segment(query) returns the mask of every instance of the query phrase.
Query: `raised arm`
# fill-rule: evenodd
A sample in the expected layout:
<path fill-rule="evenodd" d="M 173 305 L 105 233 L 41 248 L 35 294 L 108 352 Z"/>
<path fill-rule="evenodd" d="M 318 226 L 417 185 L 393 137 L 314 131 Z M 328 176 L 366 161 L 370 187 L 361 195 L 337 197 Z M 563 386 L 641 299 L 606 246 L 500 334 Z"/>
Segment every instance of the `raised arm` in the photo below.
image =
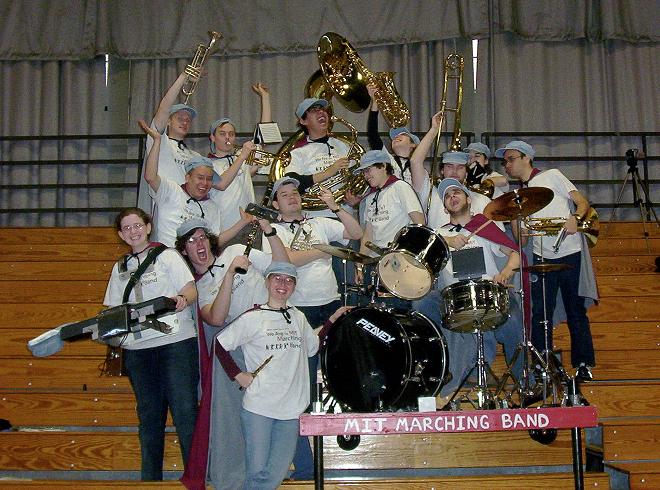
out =
<path fill-rule="evenodd" d="M 260 97 L 260 103 L 261 109 L 260 122 L 264 123 L 267 122 L 272 122 L 272 113 L 271 106 L 270 95 L 268 87 L 260 82 L 259 82 L 251 86 L 252 90 Z"/>
<path fill-rule="evenodd" d="M 215 185 L 213 187 L 218 190 L 225 191 L 234 180 L 244 162 L 255 147 L 254 141 L 246 141 L 242 146 L 240 154 L 235 158 L 233 163 L 222 173 L 220 181 Z"/>
<path fill-rule="evenodd" d="M 233 282 L 234 278 L 237 273 L 236 269 L 240 267 L 247 271 L 249 265 L 249 261 L 248 257 L 244 255 L 240 255 L 235 257 L 230 264 L 221 284 L 217 295 L 212 303 L 204 306 L 201 310 L 202 319 L 208 324 L 218 326 L 222 325 L 226 319 L 230 308 Z"/>
<path fill-rule="evenodd" d="M 376 85 L 372 84 L 367 85 L 367 90 L 371 98 L 371 101 L 367 124 L 367 139 L 371 150 L 378 150 L 382 149 L 384 145 L 382 140 L 378 133 L 378 120 L 379 110 L 377 102 L 374 97 L 376 90 Z"/>
<path fill-rule="evenodd" d="M 144 120 L 140 119 L 138 123 L 141 129 L 149 136 L 153 139 L 153 144 L 149 152 L 145 163 L 144 174 L 144 178 L 153 191 L 157 192 L 160 186 L 161 180 L 158 174 L 158 165 L 161 140 L 161 134 L 156 130 L 148 126 Z"/>
<path fill-rule="evenodd" d="M 188 75 L 183 71 L 177 78 L 167 91 L 163 97 L 154 116 L 153 120 L 154 124 L 159 131 L 163 132 L 166 128 L 169 116 L 169 111 L 172 106 L 176 102 L 180 92 L 184 85 L 188 80 Z"/>
<path fill-rule="evenodd" d="M 441 120 L 441 112 L 437 112 L 431 119 L 431 126 L 416 148 L 410 158 L 410 164 L 413 187 L 418 194 L 422 192 L 425 186 L 425 183 L 428 178 L 428 173 L 424 167 L 424 162 L 437 136 Z"/>

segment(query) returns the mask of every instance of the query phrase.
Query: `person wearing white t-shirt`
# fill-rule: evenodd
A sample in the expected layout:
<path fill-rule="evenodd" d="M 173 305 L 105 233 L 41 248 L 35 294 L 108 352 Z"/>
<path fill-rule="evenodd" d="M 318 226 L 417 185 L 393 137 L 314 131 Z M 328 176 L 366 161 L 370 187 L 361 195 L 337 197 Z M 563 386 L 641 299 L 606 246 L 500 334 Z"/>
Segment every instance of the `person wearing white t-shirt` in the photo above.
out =
<path fill-rule="evenodd" d="M 328 244 L 338 242 L 345 246 L 350 239 L 359 240 L 362 236 L 362 229 L 358 221 L 344 208 L 337 205 L 331 192 L 322 187 L 319 196 L 337 219 L 320 216 L 310 216 L 302 213 L 302 201 L 299 189 L 300 184 L 297 179 L 285 176 L 274 183 L 271 195 L 272 205 L 280 214 L 280 221 L 273 224 L 289 255 L 289 259 L 297 268 L 298 279 L 296 289 L 289 300 L 290 304 L 298 308 L 312 325 L 321 324 L 341 306 L 337 281 L 332 265 L 332 257 L 326 253 L 312 247 L 316 244 Z M 295 471 L 291 476 L 295 479 L 309 479 L 313 477 L 313 463 L 308 438 L 301 436 L 294 461 Z M 310 388 L 316 384 L 318 357 L 314 356 L 309 359 L 310 377 Z M 264 251 L 268 252 L 270 248 L 268 243 L 264 243 Z"/>
<path fill-rule="evenodd" d="M 197 412 L 198 357 L 195 326 L 193 322 L 191 307 L 196 302 L 197 294 L 192 275 L 184 260 L 174 249 L 164 249 L 144 271 L 128 295 L 128 303 L 142 302 L 164 296 L 176 300 L 176 309 L 174 313 L 160 317 L 159 321 L 169 325 L 170 331 L 166 333 L 151 328 L 125 335 L 120 344 L 124 351 L 124 360 L 130 382 L 135 394 L 141 454 L 141 479 L 151 481 L 163 480 L 163 468 L 165 425 L 169 406 L 176 428 L 184 463 L 187 464 Z M 131 249 L 131 253 L 126 255 L 113 267 L 103 302 L 105 306 L 112 307 L 123 304 L 126 289 L 131 276 L 158 244 L 148 241 L 152 223 L 149 215 L 139 208 L 126 208 L 116 217 L 115 224 L 119 236 Z"/>
<path fill-rule="evenodd" d="M 330 116 L 327 111 L 328 101 L 324 99 L 312 98 L 306 98 L 300 102 L 295 112 L 299 127 L 305 132 L 305 138 L 299 141 L 290 152 L 291 159 L 286 168 L 286 175 L 297 179 L 300 183 L 300 190 L 302 194 L 313 185 L 325 181 L 342 170 L 348 168 L 349 164 L 347 157 L 349 150 L 348 145 L 342 141 L 331 136 L 329 132 L 330 124 Z M 324 216 L 331 217 L 332 213 L 328 209 L 309 212 L 314 216 Z"/>
<path fill-rule="evenodd" d="M 584 381 L 593 380 L 591 369 L 595 364 L 595 356 L 589 322 L 586 311 L 585 296 L 580 295 L 581 282 L 586 281 L 583 275 L 582 255 L 587 252 L 583 238 L 577 231 L 577 219 L 586 215 L 590 206 L 588 201 L 558 169 L 540 170 L 533 167 L 534 148 L 524 141 L 512 141 L 496 151 L 496 157 L 504 159 L 506 172 L 510 177 L 521 180 L 522 186 L 550 188 L 553 192 L 553 200 L 546 206 L 529 218 L 558 217 L 565 217 L 566 238 L 555 254 L 553 248 L 555 237 L 533 236 L 534 263 L 546 262 L 568 264 L 570 268 L 545 274 L 545 304 L 548 318 L 550 322 L 546 338 L 544 331 L 543 291 L 540 279 L 532 283 L 532 344 L 541 352 L 545 350 L 546 340 L 549 350 L 553 350 L 553 329 L 552 320 L 558 292 L 560 292 L 566 313 L 568 327 L 571 339 L 571 362 L 576 371 L 576 377 Z M 522 237 L 523 243 L 527 241 L 527 237 Z"/>
<path fill-rule="evenodd" d="M 272 258 L 277 261 L 288 261 L 288 256 L 274 229 L 266 220 L 259 220 L 259 224 L 273 251 L 272 255 L 253 248 L 248 256 L 244 254 L 246 245 L 235 244 L 221 250 L 217 237 L 204 220 L 193 218 L 183 223 L 177 230 L 177 250 L 187 259 L 195 274 L 201 319 L 200 332 L 200 355 L 210 355 L 213 338 L 230 322 L 246 311 L 267 300 L 267 292 L 264 285 L 263 275 Z M 244 441 L 241 429 L 240 414 L 243 394 L 221 370 L 214 372 L 210 369 L 208 373 L 202 372 L 202 387 L 212 385 L 212 389 L 203 391 L 201 407 L 210 406 L 210 410 L 201 409 L 198 422 L 196 426 L 196 442 L 200 444 L 207 443 L 207 460 L 198 463 L 206 466 L 206 471 L 192 471 L 195 475 L 204 473 L 217 490 L 243 488 L 245 477 Z M 246 370 L 242 351 L 238 349 L 231 352 L 232 359 L 241 369 Z M 221 294 L 222 287 L 229 289 L 228 294 Z M 241 268 L 247 273 L 241 274 L 235 270 Z M 210 432 L 205 432 L 210 425 Z"/>
<path fill-rule="evenodd" d="M 501 195 L 509 191 L 509 183 L 507 178 L 494 170 L 490 162 L 491 152 L 487 145 L 480 142 L 472 142 L 464 150 L 469 156 L 467 172 L 465 183 L 467 187 L 479 186 L 485 181 L 489 180 L 495 188 L 491 199 L 495 199 Z"/>
<path fill-rule="evenodd" d="M 277 489 L 285 477 L 294 455 L 299 431 L 298 418 L 309 404 L 309 373 L 306 359 L 319 350 L 319 339 L 348 308 L 342 307 L 331 316 L 317 335 L 301 312 L 287 303 L 296 286 L 296 267 L 289 263 L 273 262 L 265 272 L 268 301 L 241 315 L 217 335 L 215 347 L 219 360 L 229 377 L 246 389 L 242 404 L 241 417 L 245 443 L 245 454 L 247 465 L 246 488 Z M 232 362 L 226 351 L 240 348 L 244 351 L 246 371 L 239 370 Z M 258 375 L 252 374 L 261 366 Z"/>
<path fill-rule="evenodd" d="M 506 285 L 514 275 L 514 269 L 520 265 L 519 254 L 510 248 L 499 244 L 479 234 L 473 234 L 465 228 L 475 214 L 471 209 L 471 199 L 468 189 L 456 179 L 444 179 L 439 186 L 439 191 L 446 209 L 450 216 L 450 222 L 435 230 L 446 240 L 452 251 L 473 248 L 480 248 L 484 256 L 485 271 L 482 278 Z M 472 335 L 450 331 L 442 328 L 447 341 L 449 356 L 449 368 L 453 378 L 442 389 L 442 395 L 446 396 L 456 390 L 467 373 L 472 367 L 476 358 L 477 347 Z M 413 303 L 413 308 L 426 315 L 438 324 L 442 326 L 442 290 L 459 281 L 454 276 L 453 263 L 451 255 L 446 266 L 439 274 L 435 289 L 422 299 Z M 512 360 L 517 346 L 522 337 L 522 328 L 520 324 L 520 316 L 516 314 L 515 321 L 505 323 L 493 332 L 484 332 L 484 342 L 493 344 L 497 341 L 503 344 L 507 362 Z M 506 262 L 500 271 L 496 262 L 496 257 L 506 257 Z M 515 307 L 512 302 L 509 312 L 513 316 Z M 498 228 L 494 227 L 496 233 L 504 234 Z"/>
<path fill-rule="evenodd" d="M 374 255 L 365 244 L 368 242 L 385 249 L 393 240 L 398 231 L 410 224 L 425 224 L 425 220 L 420 202 L 414 190 L 410 185 L 394 176 L 388 153 L 383 150 L 371 150 L 362 155 L 359 167 L 353 172 L 362 173 L 370 188 L 368 192 L 361 202 L 361 213 L 364 223 L 364 232 L 361 245 L 361 252 L 370 255 Z"/>
<path fill-rule="evenodd" d="M 183 71 L 164 95 L 151 122 L 150 127 L 162 136 L 163 142 L 159 149 L 159 159 L 161 163 L 161 176 L 173 181 L 178 184 L 183 184 L 185 180 L 184 162 L 200 154 L 188 148 L 184 140 L 190 131 L 193 122 L 198 112 L 191 106 L 179 103 L 175 103 L 183 87 L 191 78 Z M 143 176 L 141 176 L 138 194 L 138 207 L 153 212 L 155 192 L 150 189 Z M 152 136 L 147 134 L 145 155 L 148 155 L 154 143 Z"/>
<path fill-rule="evenodd" d="M 260 166 L 244 164 L 246 160 L 255 147 L 255 143 L 249 139 L 243 144 L 240 152 L 236 155 L 236 125 L 227 117 L 221 117 L 211 124 L 209 129 L 210 151 L 207 157 L 212 158 L 215 170 L 221 177 L 220 182 L 214 186 L 215 192 L 211 192 L 210 196 L 219 206 L 224 230 L 230 227 L 241 219 L 239 207 L 245 208 L 249 203 L 255 202 L 255 195 L 252 178 L 257 172 Z M 259 95 L 261 100 L 261 122 L 271 122 L 270 95 L 266 86 L 260 83 L 256 83 L 250 88 Z"/>
<path fill-rule="evenodd" d="M 209 196 L 213 183 L 217 184 L 221 179 L 215 171 L 211 160 L 201 156 L 194 157 L 184 163 L 185 177 L 185 183 L 180 185 L 169 179 L 161 177 L 160 170 L 159 151 L 162 137 L 159 133 L 146 125 L 145 121 L 139 120 L 139 126 L 154 139 L 154 143 L 147 157 L 144 173 L 144 178 L 155 193 L 155 239 L 168 246 L 173 247 L 176 240 L 176 230 L 186 220 L 194 217 L 206 219 L 214 233 L 219 233 L 222 228 L 220 212 L 218 206 Z M 243 215 L 243 219 L 218 235 L 222 246 L 231 239 L 250 221 L 247 215 Z"/>

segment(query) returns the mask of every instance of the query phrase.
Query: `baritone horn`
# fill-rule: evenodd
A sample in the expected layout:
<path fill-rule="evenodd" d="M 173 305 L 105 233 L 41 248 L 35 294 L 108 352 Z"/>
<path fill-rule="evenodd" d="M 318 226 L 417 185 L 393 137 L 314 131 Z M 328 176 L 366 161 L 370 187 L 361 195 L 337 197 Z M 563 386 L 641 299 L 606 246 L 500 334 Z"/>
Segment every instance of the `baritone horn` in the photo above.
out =
<path fill-rule="evenodd" d="M 187 96 L 184 101 L 186 105 L 189 98 L 195 91 L 201 75 L 201 71 L 213 50 L 214 45 L 224 36 L 216 31 L 208 31 L 209 41 L 207 45 L 199 44 L 191 62 L 185 67 L 185 73 L 192 79 L 187 80 L 182 89 L 183 94 Z"/>

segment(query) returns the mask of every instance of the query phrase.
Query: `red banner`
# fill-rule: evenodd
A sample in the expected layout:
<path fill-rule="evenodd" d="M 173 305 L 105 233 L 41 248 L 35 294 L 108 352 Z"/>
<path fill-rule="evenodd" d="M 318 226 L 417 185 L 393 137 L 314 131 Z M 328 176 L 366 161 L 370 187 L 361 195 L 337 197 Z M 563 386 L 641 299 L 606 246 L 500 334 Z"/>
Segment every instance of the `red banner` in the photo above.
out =
<path fill-rule="evenodd" d="M 349 413 L 335 414 L 304 414 L 300 416 L 300 434 L 306 436 L 321 435 L 325 436 L 342 435 L 377 435 L 400 434 L 479 432 L 508 431 L 536 429 L 587 427 L 597 426 L 597 416 L 595 407 L 581 407 L 561 407 L 518 409 L 458 411 L 418 412 Z"/>

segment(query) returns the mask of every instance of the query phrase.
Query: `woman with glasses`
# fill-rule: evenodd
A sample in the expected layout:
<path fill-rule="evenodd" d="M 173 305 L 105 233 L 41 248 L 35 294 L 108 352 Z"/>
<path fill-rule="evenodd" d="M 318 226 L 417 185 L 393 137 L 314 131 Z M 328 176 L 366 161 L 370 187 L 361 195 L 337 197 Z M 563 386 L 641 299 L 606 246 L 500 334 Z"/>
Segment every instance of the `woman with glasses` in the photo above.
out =
<path fill-rule="evenodd" d="M 136 398 L 141 452 L 141 480 L 162 481 L 165 429 L 168 407 L 172 414 L 185 464 L 188 457 L 197 411 L 198 353 L 195 328 L 190 307 L 197 300 L 197 292 L 191 272 L 179 253 L 149 241 L 152 226 L 150 216 L 138 208 L 126 208 L 116 217 L 115 224 L 119 237 L 131 248 L 131 252 L 122 257 L 113 267 L 104 300 L 104 305 L 111 307 L 126 303 L 137 303 L 165 296 L 176 301 L 176 311 L 158 319 L 165 324 L 167 333 L 152 328 L 130 333 L 119 339 L 118 343 L 124 350 L 124 362 Z M 150 262 L 140 275 L 132 288 L 128 281 L 146 260 Z"/>

